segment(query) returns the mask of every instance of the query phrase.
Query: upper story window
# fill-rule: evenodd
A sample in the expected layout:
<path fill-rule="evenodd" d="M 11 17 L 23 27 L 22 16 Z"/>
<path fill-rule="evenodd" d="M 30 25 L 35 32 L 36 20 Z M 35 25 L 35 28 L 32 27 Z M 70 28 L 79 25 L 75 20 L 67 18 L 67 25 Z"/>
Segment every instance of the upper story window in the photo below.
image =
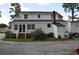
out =
<path fill-rule="evenodd" d="M 47 27 L 50 28 L 51 26 L 51 24 L 47 24 Z"/>
<path fill-rule="evenodd" d="M 40 18 L 40 15 L 38 15 L 38 18 Z"/>
<path fill-rule="evenodd" d="M 24 14 L 24 18 L 28 18 L 28 15 L 26 14 Z"/>
<path fill-rule="evenodd" d="M 17 30 L 18 29 L 18 25 L 14 25 L 14 30 Z"/>

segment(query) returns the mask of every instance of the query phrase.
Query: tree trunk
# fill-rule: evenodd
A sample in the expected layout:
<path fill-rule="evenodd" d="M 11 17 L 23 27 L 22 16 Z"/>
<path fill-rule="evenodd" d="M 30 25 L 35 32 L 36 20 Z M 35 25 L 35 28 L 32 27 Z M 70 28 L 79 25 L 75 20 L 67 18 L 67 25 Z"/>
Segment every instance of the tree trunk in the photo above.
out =
<path fill-rule="evenodd" d="M 72 4 L 72 12 L 71 10 L 72 14 L 72 21 L 74 21 L 74 4 Z"/>

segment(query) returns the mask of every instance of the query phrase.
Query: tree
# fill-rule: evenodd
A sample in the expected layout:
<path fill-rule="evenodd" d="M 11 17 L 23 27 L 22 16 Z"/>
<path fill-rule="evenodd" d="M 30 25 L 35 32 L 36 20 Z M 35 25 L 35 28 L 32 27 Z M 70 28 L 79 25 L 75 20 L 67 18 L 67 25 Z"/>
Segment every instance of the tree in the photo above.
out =
<path fill-rule="evenodd" d="M 75 13 L 79 11 L 79 4 L 77 3 L 63 3 L 63 5 L 62 5 L 64 9 L 65 12 L 71 12 L 71 16 L 68 17 L 72 19 L 73 22 L 74 20 L 75 19 L 78 17 L 75 17 L 79 15 L 77 13 L 75 16 Z"/>
<path fill-rule="evenodd" d="M 19 13 L 21 8 L 19 7 L 21 7 L 19 3 L 11 3 L 11 7 L 12 6 L 10 9 L 9 13 L 15 12 L 14 13 L 16 14 L 10 15 L 12 21 L 13 18 L 14 20 L 16 16 L 19 16 Z M 13 8 L 12 9 L 12 7 L 13 7 Z"/>
<path fill-rule="evenodd" d="M 0 24 L 0 28 L 3 28 L 8 27 L 6 24 Z"/>

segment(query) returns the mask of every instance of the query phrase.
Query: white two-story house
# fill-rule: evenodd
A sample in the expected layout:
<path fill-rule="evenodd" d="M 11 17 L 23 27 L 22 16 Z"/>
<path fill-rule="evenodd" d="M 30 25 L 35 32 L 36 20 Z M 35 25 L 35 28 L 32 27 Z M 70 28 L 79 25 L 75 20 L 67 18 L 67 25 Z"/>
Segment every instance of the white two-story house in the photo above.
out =
<path fill-rule="evenodd" d="M 57 38 L 59 34 L 61 37 L 65 37 L 64 36 L 66 29 L 66 27 L 65 22 L 67 22 L 63 20 L 63 16 L 61 15 L 57 12 L 55 12 L 55 20 L 54 17 L 54 13 L 53 12 L 43 11 L 22 11 L 18 14 L 20 15 L 14 18 L 16 19 L 12 21 L 10 25 L 11 27 L 11 32 L 18 35 L 17 36 L 18 38 L 19 34 L 24 34 L 26 38 L 26 34 L 30 33 L 34 31 L 39 28 L 41 28 L 46 34 L 50 33 L 54 33 L 55 37 Z M 56 19 L 56 24 L 53 24 L 53 23 Z"/>

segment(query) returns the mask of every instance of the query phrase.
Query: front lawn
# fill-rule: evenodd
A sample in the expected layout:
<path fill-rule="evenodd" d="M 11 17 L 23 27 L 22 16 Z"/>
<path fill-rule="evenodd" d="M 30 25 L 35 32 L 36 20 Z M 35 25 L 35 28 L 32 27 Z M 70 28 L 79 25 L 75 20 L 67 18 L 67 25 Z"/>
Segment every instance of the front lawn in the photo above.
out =
<path fill-rule="evenodd" d="M 32 42 L 33 40 L 29 38 L 27 39 L 22 38 L 24 39 L 21 38 L 20 40 L 18 37 L 18 39 L 14 38 L 16 39 L 12 38 L 5 38 L 1 40 L 5 41 L 9 41 L 18 42 Z"/>
<path fill-rule="evenodd" d="M 70 41 L 75 39 L 60 39 L 50 38 L 46 38 L 46 40 L 34 40 L 31 38 L 26 38 L 28 39 L 22 38 L 17 38 L 19 39 L 13 38 L 5 38 L 1 40 L 5 41 L 9 41 L 18 42 L 49 42 L 53 41 L 51 42 L 56 41 Z"/>

